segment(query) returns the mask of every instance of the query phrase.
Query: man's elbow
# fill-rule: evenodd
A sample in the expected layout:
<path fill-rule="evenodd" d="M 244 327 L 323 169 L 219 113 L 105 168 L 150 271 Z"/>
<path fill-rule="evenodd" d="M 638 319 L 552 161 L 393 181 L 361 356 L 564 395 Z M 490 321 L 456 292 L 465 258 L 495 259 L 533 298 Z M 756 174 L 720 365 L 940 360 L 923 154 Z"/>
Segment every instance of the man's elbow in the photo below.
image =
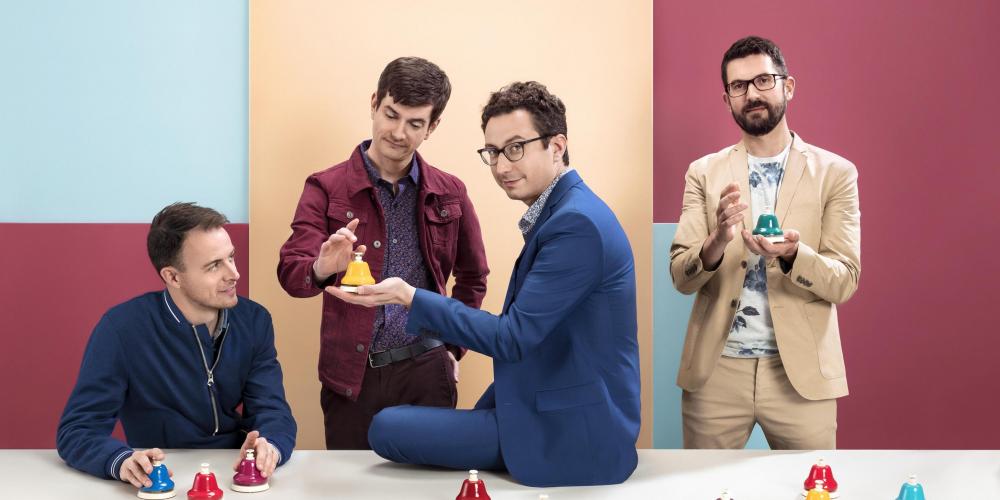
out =
<path fill-rule="evenodd" d="M 851 299 L 858 289 L 859 284 L 860 272 L 857 268 L 849 267 L 846 271 L 844 276 L 841 277 L 844 282 L 842 285 L 835 287 L 837 293 L 828 299 L 831 303 L 839 305 L 844 303 Z"/>
<path fill-rule="evenodd" d="M 695 280 L 690 277 L 685 277 L 681 269 L 679 264 L 675 265 L 675 263 L 671 261 L 670 274 L 674 288 L 680 293 L 684 295 L 690 295 L 695 293 L 701 288 L 695 285 Z"/>

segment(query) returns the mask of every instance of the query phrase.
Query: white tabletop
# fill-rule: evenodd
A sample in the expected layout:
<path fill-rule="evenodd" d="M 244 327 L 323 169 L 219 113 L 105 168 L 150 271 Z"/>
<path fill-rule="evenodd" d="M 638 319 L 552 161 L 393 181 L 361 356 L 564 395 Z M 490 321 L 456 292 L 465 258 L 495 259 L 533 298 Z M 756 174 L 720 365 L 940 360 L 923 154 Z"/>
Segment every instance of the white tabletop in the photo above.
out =
<path fill-rule="evenodd" d="M 893 500 L 910 473 L 917 473 L 928 500 L 963 500 L 1000 499 L 1000 451 L 801 451 L 795 452 L 708 450 L 639 450 L 640 464 L 630 479 L 621 485 L 538 489 L 516 484 L 509 475 L 483 471 L 479 474 L 493 500 L 537 500 L 539 493 L 549 494 L 550 500 L 615 499 L 714 500 L 724 487 L 729 489 L 734 500 L 803 500 L 799 493 L 815 459 L 822 458 L 830 465 L 843 500 Z M 267 492 L 247 494 L 229 490 L 236 450 L 169 450 L 164 463 L 173 471 L 178 499 L 184 500 L 201 462 L 209 462 L 227 499 L 366 499 L 422 499 L 449 500 L 455 497 L 467 474 L 463 472 L 392 464 L 367 451 L 296 451 L 289 463 L 277 470 Z M 0 499 L 62 500 L 95 499 L 107 500 L 136 498 L 136 489 L 129 484 L 91 477 L 66 466 L 53 450 L 0 450 Z"/>

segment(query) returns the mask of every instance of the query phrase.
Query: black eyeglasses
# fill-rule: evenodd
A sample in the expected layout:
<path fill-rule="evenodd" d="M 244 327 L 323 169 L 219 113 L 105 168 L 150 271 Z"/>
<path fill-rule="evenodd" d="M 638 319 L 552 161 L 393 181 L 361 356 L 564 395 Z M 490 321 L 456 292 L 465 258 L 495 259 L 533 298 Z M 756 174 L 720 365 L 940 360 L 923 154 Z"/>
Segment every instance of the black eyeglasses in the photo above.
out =
<path fill-rule="evenodd" d="M 481 157 L 482 161 L 489 166 L 495 166 L 501 153 L 511 162 L 515 162 L 521 159 L 524 155 L 524 146 L 529 143 L 540 140 L 547 139 L 554 135 L 546 135 L 527 140 L 512 142 L 500 149 L 491 146 L 482 148 L 477 151 Z"/>
<path fill-rule="evenodd" d="M 765 73 L 756 76 L 751 80 L 736 80 L 726 85 L 725 87 L 727 94 L 731 97 L 739 97 L 746 94 L 751 83 L 759 91 L 764 91 L 773 89 L 776 85 L 778 79 L 789 77 L 786 75 Z"/>

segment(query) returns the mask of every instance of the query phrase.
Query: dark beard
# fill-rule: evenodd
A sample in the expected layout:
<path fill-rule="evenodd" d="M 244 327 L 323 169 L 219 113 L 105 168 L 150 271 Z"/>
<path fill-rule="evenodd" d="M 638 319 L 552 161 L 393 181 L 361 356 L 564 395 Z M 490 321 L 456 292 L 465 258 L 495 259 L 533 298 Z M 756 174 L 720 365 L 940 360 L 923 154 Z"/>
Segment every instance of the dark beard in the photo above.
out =
<path fill-rule="evenodd" d="M 783 98 L 779 105 L 773 106 L 762 100 L 757 100 L 749 102 L 743 107 L 744 110 L 762 105 L 767 109 L 767 119 L 750 120 L 746 113 L 737 113 L 734 109 L 732 112 L 733 117 L 742 130 L 748 134 L 755 136 L 762 136 L 771 132 L 780 122 L 784 115 L 787 101 Z"/>

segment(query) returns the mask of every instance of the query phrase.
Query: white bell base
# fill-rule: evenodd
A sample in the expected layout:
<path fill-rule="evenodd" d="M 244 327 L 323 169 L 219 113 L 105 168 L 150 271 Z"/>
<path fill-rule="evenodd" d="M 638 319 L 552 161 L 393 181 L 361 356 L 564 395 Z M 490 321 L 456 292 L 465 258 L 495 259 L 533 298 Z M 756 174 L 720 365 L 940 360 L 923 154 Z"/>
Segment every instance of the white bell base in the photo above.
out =
<path fill-rule="evenodd" d="M 252 493 L 261 492 L 269 489 L 269 483 L 265 483 L 260 485 L 250 486 L 244 486 L 233 483 L 230 488 L 234 491 L 244 493 Z"/>
<path fill-rule="evenodd" d="M 137 494 L 138 498 L 146 500 L 163 500 L 175 497 L 176 495 L 176 489 L 164 492 L 144 492 L 140 490 Z"/>
<path fill-rule="evenodd" d="M 358 287 L 356 286 L 345 285 L 341 285 L 339 288 L 343 291 L 351 293 L 357 293 Z"/>
<path fill-rule="evenodd" d="M 783 235 L 779 236 L 765 237 L 765 239 L 769 242 L 773 244 L 776 243 L 781 243 L 785 242 L 785 239 Z"/>

